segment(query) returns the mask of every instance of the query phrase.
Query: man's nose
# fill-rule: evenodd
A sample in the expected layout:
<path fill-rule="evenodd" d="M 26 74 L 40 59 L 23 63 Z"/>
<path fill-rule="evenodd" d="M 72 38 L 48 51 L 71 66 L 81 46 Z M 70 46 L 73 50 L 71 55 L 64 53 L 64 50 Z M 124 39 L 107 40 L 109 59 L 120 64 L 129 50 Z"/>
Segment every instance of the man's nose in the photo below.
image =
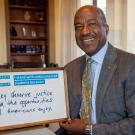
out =
<path fill-rule="evenodd" d="M 88 26 L 84 26 L 82 32 L 84 35 L 90 33 L 91 30 L 90 29 Z"/>

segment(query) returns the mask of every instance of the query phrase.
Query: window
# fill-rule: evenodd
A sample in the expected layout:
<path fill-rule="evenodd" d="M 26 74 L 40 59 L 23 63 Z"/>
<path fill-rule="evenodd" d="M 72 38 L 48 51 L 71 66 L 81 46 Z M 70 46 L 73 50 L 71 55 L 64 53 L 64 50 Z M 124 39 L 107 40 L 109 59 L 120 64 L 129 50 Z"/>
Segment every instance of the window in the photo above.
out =
<path fill-rule="evenodd" d="M 106 0 L 81 0 L 81 6 L 86 5 L 92 4 L 96 6 L 97 6 L 102 9 L 105 14 L 106 14 Z"/>
<path fill-rule="evenodd" d="M 106 15 L 106 0 L 97 0 L 97 7 L 101 8 Z"/>
<path fill-rule="evenodd" d="M 92 0 L 81 0 L 81 6 L 86 5 L 92 4 Z"/>

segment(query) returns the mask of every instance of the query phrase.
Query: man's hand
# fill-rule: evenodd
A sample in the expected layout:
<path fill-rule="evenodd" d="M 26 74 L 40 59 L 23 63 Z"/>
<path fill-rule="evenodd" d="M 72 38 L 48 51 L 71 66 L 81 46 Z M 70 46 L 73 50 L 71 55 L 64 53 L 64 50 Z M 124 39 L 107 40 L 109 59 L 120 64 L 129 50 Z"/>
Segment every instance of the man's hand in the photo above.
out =
<path fill-rule="evenodd" d="M 66 130 L 69 135 L 83 135 L 83 134 L 85 130 L 86 125 L 85 124 L 82 120 L 78 119 L 73 119 L 75 120 L 69 120 L 65 122 L 62 122 L 61 121 L 60 126 Z"/>

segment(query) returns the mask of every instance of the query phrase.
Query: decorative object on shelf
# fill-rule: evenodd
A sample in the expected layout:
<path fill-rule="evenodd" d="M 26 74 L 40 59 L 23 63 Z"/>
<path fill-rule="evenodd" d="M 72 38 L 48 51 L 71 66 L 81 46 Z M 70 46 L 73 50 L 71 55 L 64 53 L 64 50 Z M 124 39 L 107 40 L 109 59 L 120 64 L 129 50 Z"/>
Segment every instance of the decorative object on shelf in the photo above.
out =
<path fill-rule="evenodd" d="M 31 53 L 31 47 L 32 46 L 28 45 L 26 47 L 26 53 Z"/>
<path fill-rule="evenodd" d="M 44 21 L 44 12 L 37 12 L 35 13 L 36 17 L 36 21 Z"/>
<path fill-rule="evenodd" d="M 45 55 L 41 55 L 41 60 L 43 68 L 47 67 L 46 66 L 45 59 Z"/>
<path fill-rule="evenodd" d="M 36 37 L 37 35 L 35 30 L 33 30 L 31 31 L 32 37 Z"/>
<path fill-rule="evenodd" d="M 20 45 L 20 52 L 22 53 L 26 53 L 26 46 L 22 45 Z"/>
<path fill-rule="evenodd" d="M 27 32 L 25 27 L 22 27 L 22 30 L 23 36 L 27 36 Z"/>
<path fill-rule="evenodd" d="M 10 29 L 10 34 L 12 37 L 16 37 L 17 36 L 17 32 L 14 26 L 13 25 Z"/>
<path fill-rule="evenodd" d="M 15 46 L 16 50 L 16 53 L 21 53 L 20 46 L 21 45 L 17 45 Z"/>
<path fill-rule="evenodd" d="M 14 44 L 12 44 L 10 48 L 11 49 L 11 53 L 16 53 L 16 48 Z"/>
<path fill-rule="evenodd" d="M 12 58 L 10 65 L 10 69 L 13 69 L 14 67 L 14 60 Z"/>
<path fill-rule="evenodd" d="M 30 21 L 31 16 L 29 12 L 30 11 L 26 11 L 24 15 L 25 22 L 26 21 Z"/>
<path fill-rule="evenodd" d="M 46 46 L 42 45 L 42 53 L 45 53 L 45 47 Z"/>

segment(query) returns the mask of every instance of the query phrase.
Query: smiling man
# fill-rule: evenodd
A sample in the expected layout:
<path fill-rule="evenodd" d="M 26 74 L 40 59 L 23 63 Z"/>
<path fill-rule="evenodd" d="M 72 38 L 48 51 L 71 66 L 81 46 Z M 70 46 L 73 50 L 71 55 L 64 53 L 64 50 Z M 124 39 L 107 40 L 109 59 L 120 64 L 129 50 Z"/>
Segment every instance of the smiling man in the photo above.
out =
<path fill-rule="evenodd" d="M 111 45 L 107 39 L 107 35 L 109 30 L 109 26 L 107 24 L 106 19 L 101 9 L 89 5 L 87 5 L 82 7 L 76 12 L 74 21 L 75 31 L 75 36 L 78 45 L 86 54 L 78 58 L 69 63 L 65 67 L 67 74 L 68 86 L 69 100 L 71 120 L 60 123 L 61 129 L 57 131 L 57 135 L 81 135 L 85 134 L 92 135 L 135 135 L 135 55 L 125 52 L 116 48 Z M 89 58 L 91 59 L 90 65 L 86 64 Z M 83 81 L 85 77 L 87 77 L 87 81 Z M 86 72 L 89 68 L 90 72 Z M 87 84 L 87 83 L 91 85 L 89 87 Z M 85 117 L 90 119 L 84 119 Z M 88 89 L 85 88 L 91 87 Z M 86 103 L 89 101 L 89 104 Z M 84 86 L 87 85 L 87 87 Z M 89 92 L 89 94 L 86 93 Z"/>
<path fill-rule="evenodd" d="M 74 22 L 75 30 L 75 35 L 78 46 L 85 52 L 90 56 L 94 55 L 96 53 L 104 46 L 106 42 L 106 38 L 108 33 L 109 28 L 106 22 L 106 20 L 103 13 L 99 9 L 95 9 L 94 7 L 89 8 L 89 6 L 86 6 L 79 9 L 75 16 Z"/>

